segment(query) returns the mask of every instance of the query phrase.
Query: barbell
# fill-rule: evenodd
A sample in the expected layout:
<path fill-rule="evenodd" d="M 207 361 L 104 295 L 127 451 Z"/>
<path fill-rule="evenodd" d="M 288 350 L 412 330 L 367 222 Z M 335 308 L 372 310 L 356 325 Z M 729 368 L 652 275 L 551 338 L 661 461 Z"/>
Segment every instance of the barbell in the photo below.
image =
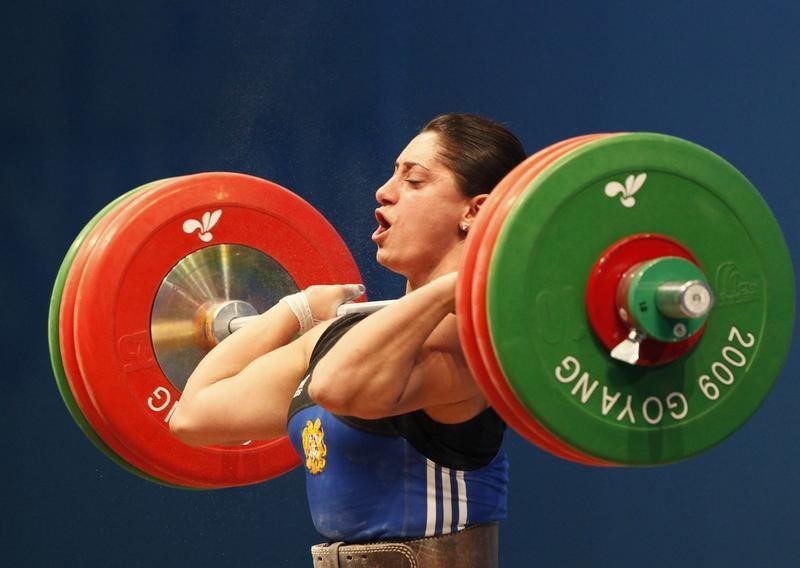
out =
<path fill-rule="evenodd" d="M 497 184 L 467 236 L 456 294 L 459 337 L 479 388 L 508 425 L 529 442 L 563 459 L 594 466 L 652 466 L 688 459 L 716 445 L 738 429 L 757 410 L 777 378 L 788 351 L 794 315 L 794 280 L 787 247 L 769 208 L 750 182 L 722 157 L 686 140 L 653 133 L 590 134 L 555 143 L 528 158 Z M 216 343 L 286 295 L 313 284 L 361 281 L 355 262 L 334 227 L 306 201 L 277 184 L 248 175 L 215 172 L 154 181 L 120 196 L 91 219 L 69 248 L 56 277 L 49 314 L 50 357 L 58 389 L 72 417 L 89 439 L 118 465 L 149 480 L 173 487 L 203 489 L 258 483 L 286 472 L 300 463 L 287 438 L 231 446 L 188 447 L 169 434 L 168 421 L 191 370 Z M 387 301 L 343 305 L 342 310 L 374 311 Z"/>

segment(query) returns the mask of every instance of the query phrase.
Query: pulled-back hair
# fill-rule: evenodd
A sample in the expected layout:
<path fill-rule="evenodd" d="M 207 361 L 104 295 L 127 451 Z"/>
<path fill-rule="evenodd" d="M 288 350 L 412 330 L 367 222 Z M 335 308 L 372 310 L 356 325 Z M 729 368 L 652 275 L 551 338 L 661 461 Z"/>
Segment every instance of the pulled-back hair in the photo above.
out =
<path fill-rule="evenodd" d="M 420 132 L 434 132 L 438 134 L 441 148 L 439 156 L 443 163 L 455 174 L 462 192 L 469 197 L 490 192 L 507 173 L 526 158 L 524 147 L 514 134 L 497 122 L 476 115 L 465 113 L 450 113 L 438 116 L 425 125 Z"/>

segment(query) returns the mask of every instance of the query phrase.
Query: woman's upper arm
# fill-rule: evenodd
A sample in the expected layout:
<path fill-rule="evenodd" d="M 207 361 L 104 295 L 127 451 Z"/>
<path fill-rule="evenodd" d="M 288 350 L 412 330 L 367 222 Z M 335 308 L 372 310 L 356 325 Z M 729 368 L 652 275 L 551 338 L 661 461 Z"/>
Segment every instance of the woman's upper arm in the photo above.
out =
<path fill-rule="evenodd" d="M 384 396 L 367 385 L 364 392 L 357 392 L 349 396 L 321 397 L 317 401 L 334 413 L 351 415 L 367 419 L 376 419 L 423 409 L 432 417 L 443 421 L 456 422 L 469 419 L 486 407 L 486 402 L 476 384 L 461 350 L 454 318 L 447 318 L 428 338 L 419 349 L 409 369 L 401 369 L 389 381 L 396 390 L 392 396 Z M 346 370 L 341 370 L 337 382 L 345 382 L 350 378 Z M 315 372 L 312 390 L 318 378 Z"/>
<path fill-rule="evenodd" d="M 486 407 L 486 403 L 460 350 L 443 350 L 435 347 L 423 350 L 409 377 L 406 389 L 398 403 L 397 410 L 401 412 L 423 409 L 432 417 L 441 421 L 456 422 L 469 419 Z"/>

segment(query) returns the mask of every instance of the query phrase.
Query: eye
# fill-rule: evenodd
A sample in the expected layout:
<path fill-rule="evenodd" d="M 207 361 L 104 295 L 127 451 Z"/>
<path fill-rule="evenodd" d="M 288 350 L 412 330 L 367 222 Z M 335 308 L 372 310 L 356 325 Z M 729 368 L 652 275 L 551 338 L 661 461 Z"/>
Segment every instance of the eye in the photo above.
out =
<path fill-rule="evenodd" d="M 416 186 L 422 183 L 423 181 L 424 180 L 414 179 L 406 179 L 405 181 L 411 185 L 414 186 Z"/>

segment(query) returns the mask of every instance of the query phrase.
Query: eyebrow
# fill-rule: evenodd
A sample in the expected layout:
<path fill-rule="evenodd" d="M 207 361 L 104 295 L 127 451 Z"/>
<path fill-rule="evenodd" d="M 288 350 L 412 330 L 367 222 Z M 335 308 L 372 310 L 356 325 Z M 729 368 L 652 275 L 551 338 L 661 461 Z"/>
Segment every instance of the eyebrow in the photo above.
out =
<path fill-rule="evenodd" d="M 406 161 L 401 164 L 398 162 L 395 163 L 395 169 L 398 169 L 401 165 L 407 169 L 410 169 L 411 167 L 418 166 L 428 171 L 431 169 L 418 162 L 410 161 Z"/>

